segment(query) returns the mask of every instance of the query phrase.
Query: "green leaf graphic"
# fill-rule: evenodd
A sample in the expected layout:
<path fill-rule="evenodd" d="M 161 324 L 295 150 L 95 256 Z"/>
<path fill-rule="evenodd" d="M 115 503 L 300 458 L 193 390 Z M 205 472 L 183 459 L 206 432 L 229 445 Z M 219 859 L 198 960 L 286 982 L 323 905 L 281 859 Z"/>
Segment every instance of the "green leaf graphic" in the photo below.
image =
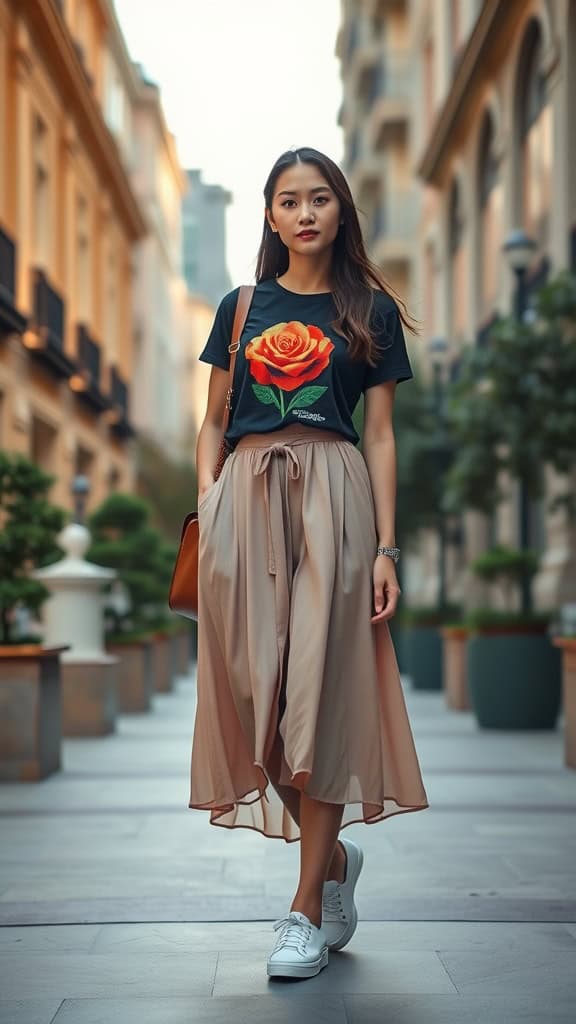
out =
<path fill-rule="evenodd" d="M 328 388 L 325 386 L 310 386 L 304 388 L 293 397 L 287 410 L 288 413 L 293 408 L 297 406 L 300 407 L 310 406 L 320 398 Z"/>
<path fill-rule="evenodd" d="M 257 384 L 252 384 L 253 391 L 257 399 L 264 404 L 275 404 L 280 411 L 280 405 L 276 396 L 271 387 Z"/>

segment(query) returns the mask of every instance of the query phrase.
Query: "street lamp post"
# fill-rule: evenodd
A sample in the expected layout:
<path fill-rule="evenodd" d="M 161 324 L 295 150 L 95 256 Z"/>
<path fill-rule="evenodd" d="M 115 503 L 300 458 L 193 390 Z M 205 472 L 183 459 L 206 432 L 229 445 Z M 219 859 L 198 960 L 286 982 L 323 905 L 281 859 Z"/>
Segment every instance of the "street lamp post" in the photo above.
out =
<path fill-rule="evenodd" d="M 71 487 L 71 491 L 74 499 L 74 514 L 76 523 L 83 524 L 84 519 L 86 499 L 90 489 L 90 483 L 87 476 L 80 474 L 76 474 L 73 478 Z"/>
<path fill-rule="evenodd" d="M 516 278 L 516 285 L 514 307 L 516 318 L 519 324 L 524 321 L 527 305 L 526 273 L 536 247 L 536 242 L 520 229 L 515 229 L 507 237 L 503 246 L 503 251 Z M 522 551 L 526 551 L 530 545 L 530 513 L 526 483 L 521 475 L 518 482 L 518 521 L 519 545 Z M 521 584 L 521 601 L 522 611 L 528 613 L 531 608 L 530 577 L 528 571 L 524 569 Z"/>
<path fill-rule="evenodd" d="M 444 338 L 436 337 L 431 339 L 428 345 L 433 374 L 434 409 L 437 425 L 437 439 L 435 449 L 438 473 L 442 476 L 446 467 L 447 455 L 447 445 L 444 410 L 444 395 L 443 378 L 444 358 L 447 346 Z M 446 603 L 446 552 L 447 542 L 445 516 L 439 507 L 437 524 L 438 542 L 438 606 L 443 608 Z"/>

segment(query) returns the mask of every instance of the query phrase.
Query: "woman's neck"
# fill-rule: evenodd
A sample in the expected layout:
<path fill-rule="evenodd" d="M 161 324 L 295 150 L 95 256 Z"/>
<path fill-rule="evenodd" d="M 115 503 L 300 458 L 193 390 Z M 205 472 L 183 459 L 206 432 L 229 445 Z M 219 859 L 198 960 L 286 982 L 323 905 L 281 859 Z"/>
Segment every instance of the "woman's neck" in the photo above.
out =
<path fill-rule="evenodd" d="M 277 279 L 283 285 L 290 290 L 301 293 L 315 293 L 331 291 L 331 252 L 325 260 L 321 257 L 309 258 L 291 253 L 287 271 Z"/>

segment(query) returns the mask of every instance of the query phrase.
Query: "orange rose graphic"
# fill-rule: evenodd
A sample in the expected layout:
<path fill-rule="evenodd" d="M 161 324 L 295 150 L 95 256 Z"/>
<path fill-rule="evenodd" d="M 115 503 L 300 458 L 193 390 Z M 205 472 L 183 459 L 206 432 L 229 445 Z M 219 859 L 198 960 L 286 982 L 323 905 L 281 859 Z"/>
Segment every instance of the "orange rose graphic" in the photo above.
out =
<path fill-rule="evenodd" d="M 265 404 L 275 404 L 284 417 L 297 404 L 301 406 L 311 405 L 326 391 L 326 387 L 302 387 L 302 385 L 317 378 L 328 365 L 335 346 L 318 327 L 295 321 L 273 325 L 248 343 L 245 350 L 245 358 L 249 361 L 252 375 L 258 383 L 253 385 L 255 396 Z M 291 400 L 288 409 L 284 409 L 284 392 L 291 392 L 301 389 Z M 272 384 L 279 389 L 278 395 L 274 392 Z"/>

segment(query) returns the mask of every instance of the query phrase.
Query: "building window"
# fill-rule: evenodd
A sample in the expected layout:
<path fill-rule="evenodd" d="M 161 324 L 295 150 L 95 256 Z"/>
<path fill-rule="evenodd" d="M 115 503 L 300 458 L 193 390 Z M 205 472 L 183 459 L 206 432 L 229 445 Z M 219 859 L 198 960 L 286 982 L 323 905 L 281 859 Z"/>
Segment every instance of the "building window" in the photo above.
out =
<path fill-rule="evenodd" d="M 33 121 L 33 220 L 32 233 L 33 257 L 35 265 L 48 270 L 50 264 L 50 251 L 49 247 L 50 231 L 50 218 L 48 133 L 46 124 L 40 116 L 36 115 Z"/>
<path fill-rule="evenodd" d="M 33 416 L 32 419 L 30 437 L 30 457 L 33 462 L 46 472 L 51 473 L 55 470 L 55 453 L 57 433 L 55 428 L 37 416 Z"/>
<path fill-rule="evenodd" d="M 498 282 L 498 270 L 500 257 L 502 222 L 502 192 L 499 182 L 499 166 L 494 154 L 494 128 L 492 115 L 488 111 L 484 118 L 480 134 L 478 157 L 479 244 L 479 288 L 480 312 L 483 319 L 491 313 L 496 303 Z"/>
<path fill-rule="evenodd" d="M 542 36 L 540 26 L 536 20 L 531 20 L 526 31 L 520 55 L 517 88 L 517 118 L 520 156 L 521 216 L 524 229 L 539 242 L 541 247 L 545 247 L 548 241 L 551 198 L 553 143 L 552 133 L 553 127 L 552 112 L 548 97 L 545 77 L 542 67 Z"/>
<path fill-rule="evenodd" d="M 467 307 L 467 286 L 465 256 L 463 241 L 464 223 L 462 208 L 461 188 L 458 180 L 454 179 L 450 192 L 448 212 L 448 245 L 450 276 L 451 306 L 451 332 L 454 339 L 462 339 L 465 331 Z"/>
<path fill-rule="evenodd" d="M 90 323 L 92 308 L 91 302 L 92 296 L 91 282 L 90 217 L 88 205 L 84 196 L 78 196 L 77 204 L 76 245 L 76 293 L 78 320 L 86 325 Z"/>

